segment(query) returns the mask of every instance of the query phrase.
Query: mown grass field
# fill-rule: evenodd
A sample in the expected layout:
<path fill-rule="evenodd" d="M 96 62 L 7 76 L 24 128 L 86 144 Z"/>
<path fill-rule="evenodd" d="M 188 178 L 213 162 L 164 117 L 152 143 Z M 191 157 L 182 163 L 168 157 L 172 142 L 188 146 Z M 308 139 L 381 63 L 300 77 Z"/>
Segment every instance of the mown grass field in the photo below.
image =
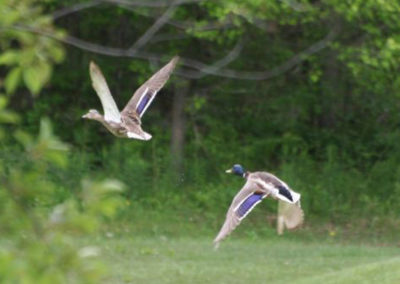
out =
<path fill-rule="evenodd" d="M 109 276 L 104 283 L 238 283 L 392 283 L 400 283 L 400 249 L 394 246 L 376 246 L 356 244 L 343 244 L 330 240 L 300 240 L 292 237 L 252 238 L 233 237 L 222 243 L 218 250 L 214 250 L 212 246 L 212 238 L 201 237 L 195 238 L 172 238 L 164 236 L 137 236 L 129 234 L 117 236 L 100 237 L 95 240 L 95 244 L 101 248 L 104 261 L 108 267 Z"/>

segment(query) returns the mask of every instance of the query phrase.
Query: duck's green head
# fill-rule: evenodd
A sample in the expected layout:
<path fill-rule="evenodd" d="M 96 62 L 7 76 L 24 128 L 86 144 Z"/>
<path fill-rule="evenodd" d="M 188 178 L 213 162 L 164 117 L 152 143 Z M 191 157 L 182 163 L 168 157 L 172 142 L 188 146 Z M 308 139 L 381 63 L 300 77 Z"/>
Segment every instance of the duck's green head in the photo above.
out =
<path fill-rule="evenodd" d="M 245 176 L 245 171 L 243 167 L 239 164 L 234 164 L 232 168 L 226 171 L 226 173 L 231 173 L 235 175 L 237 175 L 243 177 Z"/>

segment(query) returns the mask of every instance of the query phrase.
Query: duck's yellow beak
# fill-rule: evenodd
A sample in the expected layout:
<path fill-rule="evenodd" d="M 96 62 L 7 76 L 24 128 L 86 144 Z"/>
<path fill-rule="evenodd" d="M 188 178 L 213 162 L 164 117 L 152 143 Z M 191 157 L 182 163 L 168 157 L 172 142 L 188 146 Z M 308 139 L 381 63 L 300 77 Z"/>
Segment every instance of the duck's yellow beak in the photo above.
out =
<path fill-rule="evenodd" d="M 229 169 L 224 172 L 228 173 L 232 173 L 232 169 Z"/>

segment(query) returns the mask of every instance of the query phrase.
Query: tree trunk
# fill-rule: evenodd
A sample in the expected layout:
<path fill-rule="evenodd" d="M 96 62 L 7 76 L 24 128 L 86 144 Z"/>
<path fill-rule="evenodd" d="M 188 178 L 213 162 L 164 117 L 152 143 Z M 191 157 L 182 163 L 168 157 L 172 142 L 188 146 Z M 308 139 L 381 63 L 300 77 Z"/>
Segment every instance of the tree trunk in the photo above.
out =
<path fill-rule="evenodd" d="M 173 99 L 172 112 L 172 125 L 171 148 L 171 158 L 172 168 L 176 178 L 178 179 L 182 175 L 184 171 L 183 166 L 184 155 L 185 121 L 184 106 L 185 100 L 190 88 L 190 82 L 186 80 L 179 80 L 175 86 L 175 91 Z"/>

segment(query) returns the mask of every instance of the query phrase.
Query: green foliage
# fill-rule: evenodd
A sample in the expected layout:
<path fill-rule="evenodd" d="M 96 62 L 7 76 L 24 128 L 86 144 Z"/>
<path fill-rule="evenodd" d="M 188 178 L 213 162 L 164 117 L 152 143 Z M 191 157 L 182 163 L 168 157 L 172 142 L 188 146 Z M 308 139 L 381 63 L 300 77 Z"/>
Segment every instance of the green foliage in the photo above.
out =
<path fill-rule="evenodd" d="M 42 120 L 39 134 L 37 139 L 22 131 L 18 131 L 15 135 L 25 148 L 25 154 L 29 163 L 20 168 L 6 164 L 0 163 L 2 170 L 0 189 L 0 230 L 2 237 L 0 259 L 0 280 L 7 282 L 42 283 L 66 282 L 81 283 L 98 283 L 102 276 L 104 269 L 97 260 L 99 249 L 94 246 L 79 247 L 72 241 L 75 236 L 94 232 L 98 230 L 103 218 L 112 218 L 123 203 L 123 199 L 115 194 L 122 190 L 123 186 L 119 181 L 105 180 L 101 182 L 93 182 L 87 179 L 83 180 L 81 189 L 76 196 L 70 196 L 63 200 L 59 200 L 60 185 L 51 181 L 45 174 L 53 167 L 66 168 L 68 161 L 67 153 L 68 147 L 52 134 L 49 120 Z"/>
<path fill-rule="evenodd" d="M 25 0 L 21 1 L 11 0 L 5 0 L 0 2 L 0 27 L 2 31 L 2 36 L 0 39 L 0 65 L 11 67 L 4 80 L 4 86 L 7 93 L 11 95 L 22 81 L 34 96 L 38 95 L 41 89 L 48 83 L 52 69 L 52 64 L 63 60 L 64 56 L 64 51 L 60 44 L 46 37 L 21 31 L 25 28 L 29 28 L 35 31 L 41 31 L 53 33 L 59 36 L 62 35 L 61 31 L 54 28 L 50 17 L 42 14 L 42 10 L 36 0 Z"/>
<path fill-rule="evenodd" d="M 36 137 L 23 129 L 20 124 L 20 115 L 6 108 L 8 100 L 5 95 L 0 94 L 0 143 L 12 145 L 10 154 L 3 146 L 0 161 L 0 232 L 2 237 L 0 241 L 0 282 L 9 283 L 97 283 L 103 279 L 105 268 L 99 261 L 100 249 L 93 245 L 79 246 L 74 241 L 76 237 L 97 232 L 104 220 L 113 218 L 124 203 L 123 199 L 119 194 L 124 188 L 123 184 L 115 180 L 104 179 L 93 181 L 80 175 L 81 185 L 75 189 L 66 187 L 55 179 L 48 173 L 65 171 L 70 163 L 68 155 L 71 148 L 54 135 L 49 119 L 41 119 L 39 133 Z M 63 49 L 59 44 L 47 38 L 22 32 L 18 29 L 25 27 L 59 33 L 52 28 L 51 18 L 43 15 L 36 1 L 11 1 L 0 2 L 0 27 L 2 31 L 0 42 L 0 65 L 4 65 L 8 71 L 3 81 L 6 93 L 11 97 L 22 83 L 36 96 L 49 81 L 52 70 L 52 64 L 63 60 Z M 4 161 L 5 156 L 12 158 L 13 162 Z M 21 161 L 14 162 L 21 156 Z"/>
<path fill-rule="evenodd" d="M 84 220 L 86 210 L 93 214 L 99 209 L 85 207 L 82 199 L 91 188 L 103 188 L 97 182 L 105 177 L 130 185 L 124 193 L 131 205 L 125 213 L 130 218 L 138 210 L 143 218 L 148 215 L 161 223 L 168 222 L 175 229 L 190 217 L 202 229 L 211 227 L 217 230 L 234 195 L 243 184 L 243 180 L 225 176 L 223 171 L 235 163 L 242 163 L 248 170 L 267 170 L 276 174 L 301 193 L 307 221 L 314 225 L 321 222 L 373 232 L 372 228 L 396 229 L 395 212 L 400 211 L 398 174 L 400 161 L 399 62 L 400 22 L 395 12 L 399 9 L 399 1 L 249 1 L 203 1 L 179 6 L 170 20 L 141 49 L 141 55 L 158 54 L 165 61 L 176 54 L 198 61 L 211 64 L 225 57 L 237 42 L 244 43 L 240 53 L 219 72 L 234 77 L 247 71 L 274 71 L 290 62 L 303 51 L 308 51 L 334 30 L 335 37 L 320 51 L 303 57 L 292 67 L 267 80 L 245 80 L 205 75 L 191 82 L 184 106 L 184 147 L 183 171 L 177 174 L 172 166 L 175 158 L 171 153 L 174 95 L 180 89 L 173 75 L 143 118 L 143 128 L 154 136 L 148 143 L 115 138 L 98 124 L 79 120 L 81 115 L 90 108 L 100 109 L 101 105 L 91 85 L 87 67 L 90 60 L 95 60 L 101 66 L 120 109 L 130 98 L 134 88 L 145 81 L 158 67 L 144 60 L 102 56 L 76 48 L 68 49 L 68 59 L 58 66 L 53 74 L 51 65 L 64 57 L 64 48 L 54 41 L 40 34 L 18 30 L 15 26 L 24 25 L 60 36 L 60 28 L 83 40 L 114 47 L 127 48 L 148 29 L 165 8 L 144 7 L 129 9 L 104 3 L 57 18 L 57 29 L 43 13 L 43 5 L 48 13 L 80 2 L 74 0 L 63 2 L 49 0 L 44 3 L 24 0 L 16 7 L 16 1 L 2 1 L 0 23 L 5 28 L 0 41 L 4 93 L 9 93 L 12 109 L 24 114 L 18 117 L 8 111 L 0 113 L 0 119 L 9 124 L 3 128 L 3 165 L 9 165 L 8 178 L 34 184 L 40 175 L 50 197 L 32 203 L 44 207 L 60 205 L 58 211 L 71 210 L 71 220 Z M 48 123 L 44 121 L 39 138 L 32 138 L 43 116 L 51 117 L 55 126 L 54 130 L 69 146 L 49 138 Z M 103 215 L 112 215 L 120 202 L 99 191 L 98 204 L 107 208 Z M 255 216 L 273 215 L 276 204 L 271 201 L 255 210 Z M 27 98 L 20 86 L 26 85 L 32 93 L 39 93 L 51 76 L 51 82 L 38 99 Z M 144 230 L 163 231 L 158 224 L 149 226 L 149 221 L 137 226 Z M 19 118 L 22 127 L 11 136 L 6 133 Z M 13 166 L 36 174 L 10 171 Z M 195 70 L 181 65 L 180 74 Z M 86 230 L 93 232 L 100 221 L 87 222 L 96 225 Z"/>

